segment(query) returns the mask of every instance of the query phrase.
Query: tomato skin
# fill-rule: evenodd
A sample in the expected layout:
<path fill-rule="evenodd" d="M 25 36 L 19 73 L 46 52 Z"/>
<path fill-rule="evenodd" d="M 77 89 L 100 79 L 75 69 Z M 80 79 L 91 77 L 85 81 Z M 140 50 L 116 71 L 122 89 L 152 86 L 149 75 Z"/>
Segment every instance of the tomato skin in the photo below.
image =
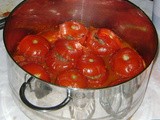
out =
<path fill-rule="evenodd" d="M 71 21 L 67 21 L 69 22 L 66 22 L 60 25 L 59 30 L 60 28 L 59 32 L 60 30 L 59 34 L 60 32 L 61 38 L 63 38 L 68 40 L 72 40 L 77 41 L 81 43 L 83 45 L 87 35 L 88 31 L 88 29 L 82 24 L 77 22 Z"/>
<path fill-rule="evenodd" d="M 102 28 L 98 28 L 100 29 L 95 29 L 90 32 L 88 36 L 90 37 L 87 38 L 86 45 L 86 46 L 90 48 L 95 54 L 102 56 L 102 57 L 107 56 L 112 54 L 121 48 L 121 44 L 120 40 L 121 41 L 119 37 L 112 31 L 108 29 Z"/>
<path fill-rule="evenodd" d="M 114 54 L 109 61 L 111 67 L 111 71 L 112 69 L 120 78 L 121 79 L 129 79 L 135 76 L 144 70 L 145 67 L 145 63 L 141 56 L 134 50 L 130 48 L 126 47 L 126 48 L 121 49 Z"/>
<path fill-rule="evenodd" d="M 102 73 L 106 72 L 106 70 L 104 62 L 101 57 L 96 56 L 96 55 L 89 52 L 86 53 L 85 53 L 79 58 L 78 62 L 77 67 L 83 74 L 84 75 L 87 77 L 92 77 L 100 75 Z"/>
<path fill-rule="evenodd" d="M 69 61 L 64 58 L 59 54 L 58 54 L 56 50 L 53 49 L 49 51 L 46 55 L 45 60 L 46 64 L 49 68 L 50 69 L 55 72 L 58 73 L 63 71 L 66 70 L 73 68 L 75 65 L 75 63 L 71 61 Z"/>
<path fill-rule="evenodd" d="M 106 72 L 102 73 L 96 78 L 88 78 L 88 88 L 100 88 L 105 87 L 108 80 L 108 76 L 109 74 L 107 70 Z"/>
<path fill-rule="evenodd" d="M 83 51 L 83 47 L 79 42 L 73 41 L 63 40 L 59 40 L 55 42 L 54 46 L 56 51 L 62 56 L 66 59 L 69 60 L 73 61 L 77 61 L 78 58 L 82 55 Z"/>
<path fill-rule="evenodd" d="M 68 87 L 79 88 L 87 88 L 87 80 L 85 76 L 81 74 L 78 70 L 74 69 L 70 69 L 70 70 L 62 72 L 60 75 L 58 75 L 56 82 L 57 85 Z"/>
<path fill-rule="evenodd" d="M 55 30 L 47 30 L 49 31 L 45 31 L 38 34 L 40 35 L 46 39 L 47 41 L 48 39 L 48 41 L 51 45 L 55 43 L 54 42 L 58 40 L 60 37 L 58 29 L 57 31 Z"/>
<path fill-rule="evenodd" d="M 50 46 L 47 40 L 44 38 L 38 35 L 27 35 L 27 36 L 23 38 L 20 42 L 17 47 L 17 53 L 20 54 L 21 54 L 28 57 L 44 57 L 49 50 L 50 48 Z"/>
<path fill-rule="evenodd" d="M 47 82 L 51 82 L 49 76 L 49 75 L 46 71 L 41 65 L 33 63 L 29 63 L 27 64 L 22 66 L 22 68 L 34 76 L 39 78 Z"/>

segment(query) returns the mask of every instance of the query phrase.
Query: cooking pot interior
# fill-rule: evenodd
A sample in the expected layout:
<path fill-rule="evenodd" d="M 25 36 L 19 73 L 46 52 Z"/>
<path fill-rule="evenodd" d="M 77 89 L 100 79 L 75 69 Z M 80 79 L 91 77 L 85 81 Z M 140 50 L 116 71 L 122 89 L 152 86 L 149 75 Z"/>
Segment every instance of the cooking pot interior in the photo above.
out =
<path fill-rule="evenodd" d="M 146 15 L 137 7 L 131 3 L 127 1 L 123 0 L 37 0 L 26 0 L 14 9 L 8 18 L 4 30 L 4 40 L 7 50 L 10 55 L 14 52 L 15 47 L 22 38 L 26 35 L 31 34 L 35 34 L 41 31 L 48 29 L 57 29 L 58 25 L 66 21 L 74 20 L 75 21 L 81 22 L 87 26 L 99 27 L 104 28 L 108 28 L 112 30 L 133 47 L 135 48 L 144 59 L 147 65 L 147 66 L 151 63 L 155 56 L 157 49 L 157 35 L 154 27 L 152 23 Z"/>

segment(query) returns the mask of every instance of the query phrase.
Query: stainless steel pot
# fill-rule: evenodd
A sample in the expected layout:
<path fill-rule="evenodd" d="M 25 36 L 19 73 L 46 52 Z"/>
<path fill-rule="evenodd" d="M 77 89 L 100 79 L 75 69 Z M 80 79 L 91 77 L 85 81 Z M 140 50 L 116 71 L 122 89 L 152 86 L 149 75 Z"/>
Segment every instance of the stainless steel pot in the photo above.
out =
<path fill-rule="evenodd" d="M 128 1 L 124 0 L 26 0 L 16 7 L 9 16 L 5 25 L 4 32 L 4 41 L 6 49 L 8 53 L 8 70 L 9 82 L 13 92 L 13 97 L 21 109 L 30 118 L 40 120 L 46 119 L 50 120 L 64 119 L 68 120 L 73 119 L 80 120 L 78 119 L 109 120 L 120 120 L 118 119 L 126 120 L 130 118 L 137 110 L 143 100 L 146 90 L 152 68 L 158 49 L 158 40 L 156 31 L 150 19 L 137 7 Z M 61 23 L 71 20 L 82 22 L 87 26 L 102 27 L 106 27 L 111 29 L 138 51 L 138 53 L 142 56 L 146 63 L 147 67 L 144 71 L 129 81 L 116 86 L 99 89 L 73 89 L 64 87 L 60 87 L 43 81 L 31 75 L 25 71 L 13 60 L 12 55 L 15 47 L 24 36 L 30 34 L 35 34 L 45 29 L 53 28 Z"/>

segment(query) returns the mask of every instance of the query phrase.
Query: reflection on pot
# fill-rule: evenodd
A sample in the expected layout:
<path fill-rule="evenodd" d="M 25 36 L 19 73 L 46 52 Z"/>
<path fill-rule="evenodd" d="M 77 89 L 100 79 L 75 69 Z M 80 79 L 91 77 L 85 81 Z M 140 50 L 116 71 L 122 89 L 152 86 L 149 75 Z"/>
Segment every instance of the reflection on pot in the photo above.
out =
<path fill-rule="evenodd" d="M 126 96 L 123 90 L 123 86 L 120 86 L 115 89 L 111 89 L 110 91 L 104 91 L 106 90 L 101 91 L 100 96 L 100 103 L 107 113 L 111 115 L 112 116 L 114 117 L 112 118 L 121 119 L 128 114 L 128 111 L 130 111 L 131 106 L 133 98 L 133 95 L 132 95 L 129 97 Z"/>
<path fill-rule="evenodd" d="M 69 107 L 71 116 L 71 118 L 78 120 L 81 119 L 91 119 L 95 111 L 95 105 L 94 92 L 90 92 L 78 91 L 73 91 L 72 96 L 72 101 Z"/>
<path fill-rule="evenodd" d="M 70 90 L 64 90 L 58 91 L 60 90 L 55 88 L 57 87 L 52 87 L 48 84 L 33 77 L 30 77 L 28 78 L 29 75 L 26 74 L 25 77 L 25 81 L 20 88 L 19 94 L 21 99 L 25 105 L 26 105 L 31 108 L 35 110 L 40 110 L 44 111 L 47 110 L 57 110 L 65 106 L 69 102 L 71 98 L 70 97 Z M 55 92 L 52 92 L 53 91 Z M 49 102 L 46 102 L 47 101 Z"/>
<path fill-rule="evenodd" d="M 140 104 L 143 99 L 145 93 L 144 89 L 146 89 L 148 82 L 146 79 L 148 79 L 150 75 L 148 71 L 147 70 L 143 72 L 145 73 L 143 74 L 142 74 L 138 77 L 137 77 L 131 81 L 128 82 L 120 86 L 118 86 L 113 89 L 104 90 L 100 91 L 100 103 L 103 108 L 111 117 L 112 118 L 117 119 L 115 120 L 124 119 L 126 115 L 127 117 L 129 113 L 129 111 L 131 111 L 140 105 Z"/>

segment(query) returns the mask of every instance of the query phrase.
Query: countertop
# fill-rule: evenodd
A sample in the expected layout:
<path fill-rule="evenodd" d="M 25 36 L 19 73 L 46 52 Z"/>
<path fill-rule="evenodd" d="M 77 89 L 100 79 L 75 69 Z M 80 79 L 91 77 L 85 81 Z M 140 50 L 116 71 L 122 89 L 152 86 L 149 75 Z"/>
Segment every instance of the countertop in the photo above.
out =
<path fill-rule="evenodd" d="M 11 91 L 9 87 L 8 81 L 7 68 L 7 59 L 6 57 L 7 53 L 4 46 L 3 39 L 3 30 L 0 30 L 0 74 L 0 120 L 28 120 L 30 119 L 26 117 L 24 113 L 20 111 L 20 110 L 13 100 L 12 96 L 11 95 Z M 158 55 L 157 59 L 154 65 L 149 83 L 145 96 L 144 100 L 137 112 L 134 115 L 131 119 L 132 120 L 160 120 L 160 55 Z M 152 16 L 152 8 L 153 2 L 149 0 L 129 0 L 139 6 L 150 18 L 151 20 Z M 159 35 L 160 37 L 160 32 Z"/>

